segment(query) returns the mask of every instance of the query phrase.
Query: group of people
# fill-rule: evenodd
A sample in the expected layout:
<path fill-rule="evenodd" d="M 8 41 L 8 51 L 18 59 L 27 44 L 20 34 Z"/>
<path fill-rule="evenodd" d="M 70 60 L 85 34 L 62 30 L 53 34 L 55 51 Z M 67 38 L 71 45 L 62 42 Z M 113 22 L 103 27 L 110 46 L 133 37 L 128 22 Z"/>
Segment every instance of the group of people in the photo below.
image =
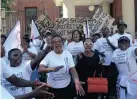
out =
<path fill-rule="evenodd" d="M 16 48 L 12 49 L 8 52 L 8 56 L 7 58 L 8 62 L 3 58 L 5 55 L 5 50 L 3 45 L 6 38 L 4 35 L 1 35 L 1 66 L 2 70 L 1 74 L 1 86 L 4 94 L 2 94 L 3 98 L 35 98 L 44 98 L 67 99 L 77 98 L 81 99 L 83 98 L 87 99 L 108 98 L 128 98 L 128 99 L 132 98 L 137 99 L 137 93 L 136 89 L 137 85 L 137 43 L 136 38 L 134 43 L 131 35 L 125 32 L 127 25 L 122 22 L 118 24 L 118 33 L 112 34 L 110 36 L 110 31 L 108 27 L 103 27 L 100 34 L 95 34 L 91 37 L 87 38 L 83 38 L 81 32 L 75 29 L 72 33 L 72 37 L 71 41 L 64 40 L 61 36 L 53 34 L 50 32 L 41 35 L 33 40 L 29 39 L 28 35 L 23 36 L 20 43 L 21 49 Z M 100 76 L 102 73 L 102 77 L 107 78 L 108 82 L 108 93 L 105 94 L 101 93 L 87 93 L 88 86 L 87 79 L 94 76 L 95 71 L 97 76 L 101 77 Z M 47 77 L 44 82 L 39 82 L 38 73 L 46 73 Z M 32 76 L 34 79 L 33 81 L 31 80 Z"/>

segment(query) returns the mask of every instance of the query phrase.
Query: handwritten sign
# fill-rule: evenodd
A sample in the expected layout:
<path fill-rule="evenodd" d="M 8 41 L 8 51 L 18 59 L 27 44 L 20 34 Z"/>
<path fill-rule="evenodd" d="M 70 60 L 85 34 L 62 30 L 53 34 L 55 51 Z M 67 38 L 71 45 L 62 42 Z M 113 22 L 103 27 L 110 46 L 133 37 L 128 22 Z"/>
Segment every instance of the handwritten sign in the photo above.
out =
<path fill-rule="evenodd" d="M 100 32 L 101 29 L 105 26 L 109 28 L 110 29 L 112 25 L 113 21 L 114 23 L 114 18 L 113 18 L 108 14 L 104 12 L 101 8 L 98 8 L 92 18 L 88 19 L 89 30 L 90 34 L 94 34 Z"/>
<path fill-rule="evenodd" d="M 37 21 L 35 22 L 37 27 L 40 34 L 41 35 L 45 33 L 46 33 L 46 31 L 54 28 L 55 27 L 55 23 L 51 20 L 47 14 L 45 15 L 41 15 Z"/>
<path fill-rule="evenodd" d="M 79 18 L 57 18 L 56 21 L 56 28 L 55 28 L 58 35 L 62 36 L 63 38 L 67 38 L 68 35 L 72 34 L 73 30 L 76 30 L 83 31 L 83 22 L 87 19 L 85 18 L 81 18 L 83 17 Z"/>

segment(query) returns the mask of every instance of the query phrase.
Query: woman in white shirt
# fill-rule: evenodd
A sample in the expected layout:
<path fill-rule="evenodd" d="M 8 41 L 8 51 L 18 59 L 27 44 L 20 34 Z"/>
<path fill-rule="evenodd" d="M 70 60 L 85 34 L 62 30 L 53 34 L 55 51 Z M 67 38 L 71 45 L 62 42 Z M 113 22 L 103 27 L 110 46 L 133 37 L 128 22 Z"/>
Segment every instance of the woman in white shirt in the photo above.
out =
<path fill-rule="evenodd" d="M 11 49 L 8 53 L 8 58 L 10 62 L 10 69 L 9 67 L 10 72 L 11 72 L 18 77 L 19 77 L 26 80 L 30 80 L 30 78 L 31 74 L 36 67 L 40 62 L 46 55 L 47 53 L 45 52 L 37 54 L 39 55 L 35 57 L 35 59 L 29 61 L 23 62 L 22 61 L 22 55 L 20 50 L 16 48 L 15 49 Z M 25 94 L 31 92 L 32 92 L 32 88 L 31 87 L 27 87 L 21 88 L 15 86 L 10 83 L 5 79 L 3 78 L 1 83 L 9 92 L 11 94 L 14 96 Z"/>
<path fill-rule="evenodd" d="M 68 49 L 72 55 L 75 63 L 76 65 L 76 58 L 78 54 L 84 52 L 84 47 L 82 39 L 82 35 L 80 31 L 76 30 L 74 30 L 72 34 L 72 43 L 71 41 L 68 45 Z"/>
<path fill-rule="evenodd" d="M 21 41 L 22 53 L 22 57 L 23 61 L 27 61 L 31 60 L 35 58 L 37 54 L 37 51 L 35 47 L 31 45 L 30 44 L 30 40 L 28 36 L 26 35 L 25 34 Z M 39 79 L 39 77 L 37 67 L 33 72 L 31 76 L 31 80 L 33 81 L 37 79 L 38 81 Z"/>
<path fill-rule="evenodd" d="M 76 93 L 80 95 L 84 95 L 85 92 L 84 91 L 81 85 L 76 71 L 74 65 L 75 67 L 72 56 L 68 51 L 64 50 L 63 49 L 63 40 L 59 35 L 52 37 L 52 43 L 53 51 L 52 51 L 44 58 L 40 64 L 39 71 L 40 72 L 44 72 L 48 73 L 47 83 L 51 85 L 51 87 L 54 87 L 50 90 L 53 94 L 54 93 L 56 99 L 69 99 L 74 98 L 73 94 L 73 90 L 71 86 L 71 75 L 73 79 L 75 84 L 76 92 Z"/>
<path fill-rule="evenodd" d="M 131 79 L 131 76 L 137 72 L 137 65 L 136 61 L 137 55 L 137 47 L 130 47 L 130 41 L 128 37 L 124 36 L 120 38 L 119 37 L 118 44 L 119 49 L 116 49 L 113 54 L 112 59 L 112 61 L 116 66 L 119 73 L 119 75 L 117 81 L 117 92 L 118 98 L 123 99 L 137 99 L 137 95 L 131 95 L 128 90 L 130 89 L 127 86 L 123 87 L 122 87 L 125 83 L 126 85 L 126 80 L 125 82 L 123 81 L 124 77 L 126 77 L 130 79 Z M 132 90 L 135 88 L 133 88 L 129 90 L 132 91 L 132 92 L 136 90 Z M 130 83 L 129 84 L 129 85 L 133 83 L 132 82 Z M 136 79 L 137 81 L 137 78 Z M 137 83 L 136 84 L 137 86 Z"/>
<path fill-rule="evenodd" d="M 37 52 L 36 48 L 29 45 L 30 43 L 30 39 L 27 37 L 23 37 L 21 41 L 22 53 L 22 57 L 23 61 L 26 61 L 31 60 L 35 58 L 37 54 Z"/>

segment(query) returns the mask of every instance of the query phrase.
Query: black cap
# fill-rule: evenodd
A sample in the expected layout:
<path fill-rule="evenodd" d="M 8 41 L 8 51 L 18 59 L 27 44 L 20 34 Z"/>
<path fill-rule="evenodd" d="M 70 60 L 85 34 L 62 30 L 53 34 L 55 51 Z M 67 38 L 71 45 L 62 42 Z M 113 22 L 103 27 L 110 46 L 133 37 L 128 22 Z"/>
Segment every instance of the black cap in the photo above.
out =
<path fill-rule="evenodd" d="M 126 41 L 130 43 L 130 41 L 128 37 L 124 36 L 123 36 L 118 39 L 118 43 L 120 43 L 122 41 Z"/>
<path fill-rule="evenodd" d="M 122 19 L 118 24 L 117 28 L 119 29 L 120 26 L 123 25 L 127 28 L 127 24 L 125 24 L 125 23 Z"/>

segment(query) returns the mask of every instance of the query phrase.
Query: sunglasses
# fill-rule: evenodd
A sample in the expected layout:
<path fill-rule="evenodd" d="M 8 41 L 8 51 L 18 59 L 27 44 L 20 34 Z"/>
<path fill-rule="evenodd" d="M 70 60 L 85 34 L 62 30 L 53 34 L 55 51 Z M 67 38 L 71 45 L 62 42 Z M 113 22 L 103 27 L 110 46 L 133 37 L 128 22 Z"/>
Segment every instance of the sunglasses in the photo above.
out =
<path fill-rule="evenodd" d="M 93 45 L 93 43 L 91 42 L 84 42 L 84 45 Z"/>

